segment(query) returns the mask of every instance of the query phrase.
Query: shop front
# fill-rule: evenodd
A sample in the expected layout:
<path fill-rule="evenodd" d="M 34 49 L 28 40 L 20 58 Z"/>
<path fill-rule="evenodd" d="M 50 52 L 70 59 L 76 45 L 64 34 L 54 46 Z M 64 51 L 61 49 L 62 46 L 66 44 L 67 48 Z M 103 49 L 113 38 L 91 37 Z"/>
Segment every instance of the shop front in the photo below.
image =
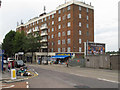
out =
<path fill-rule="evenodd" d="M 73 53 L 56 53 L 56 55 L 51 57 L 53 65 L 54 64 L 63 64 L 67 62 L 73 55 Z"/>

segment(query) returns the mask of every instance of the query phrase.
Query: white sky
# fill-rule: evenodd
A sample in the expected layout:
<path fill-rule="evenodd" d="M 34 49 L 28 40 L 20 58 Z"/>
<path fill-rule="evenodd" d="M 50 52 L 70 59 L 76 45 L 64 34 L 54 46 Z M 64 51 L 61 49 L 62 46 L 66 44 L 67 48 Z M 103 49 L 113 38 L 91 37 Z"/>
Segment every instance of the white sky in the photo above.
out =
<path fill-rule="evenodd" d="M 56 7 L 57 7 L 65 2 L 65 0 L 2 0 L 2 5 L 0 9 L 0 42 L 2 42 L 6 34 L 11 30 L 15 30 L 17 24 L 17 20 L 20 24 L 21 18 L 25 24 L 29 19 L 30 19 L 34 17 L 39 16 L 43 11 L 44 4 L 46 7 L 46 11 L 47 13 L 52 11 L 56 9 Z M 94 36 L 95 42 L 103 43 L 106 43 L 106 50 L 109 51 L 118 50 L 118 1 L 120 1 L 120 0 L 77 0 L 80 1 L 86 1 L 84 2 L 89 3 L 91 2 L 94 7 L 94 24 L 95 38 Z M 68 0 L 66 1 L 71 1 L 69 0 Z"/>

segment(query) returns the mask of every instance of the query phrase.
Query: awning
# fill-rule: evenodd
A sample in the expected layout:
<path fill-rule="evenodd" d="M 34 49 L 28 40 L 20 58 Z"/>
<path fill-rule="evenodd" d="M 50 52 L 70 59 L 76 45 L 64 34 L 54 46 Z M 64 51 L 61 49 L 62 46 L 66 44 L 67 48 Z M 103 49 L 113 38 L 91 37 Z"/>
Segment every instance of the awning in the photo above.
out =
<path fill-rule="evenodd" d="M 70 56 L 62 55 L 57 55 L 55 56 L 50 57 L 53 58 L 62 58 L 62 59 Z"/>

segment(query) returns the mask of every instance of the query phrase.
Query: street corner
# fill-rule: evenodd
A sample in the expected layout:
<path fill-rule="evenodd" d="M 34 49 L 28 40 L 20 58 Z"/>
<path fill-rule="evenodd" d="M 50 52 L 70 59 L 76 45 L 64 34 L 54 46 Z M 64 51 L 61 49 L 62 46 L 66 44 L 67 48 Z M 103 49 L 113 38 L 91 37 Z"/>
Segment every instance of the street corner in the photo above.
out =
<path fill-rule="evenodd" d="M 6 89 L 4 90 L 11 88 L 29 88 L 28 82 L 22 81 L 24 82 L 20 82 L 8 83 L 4 83 L 1 85 L 2 89 L 2 90 Z"/>

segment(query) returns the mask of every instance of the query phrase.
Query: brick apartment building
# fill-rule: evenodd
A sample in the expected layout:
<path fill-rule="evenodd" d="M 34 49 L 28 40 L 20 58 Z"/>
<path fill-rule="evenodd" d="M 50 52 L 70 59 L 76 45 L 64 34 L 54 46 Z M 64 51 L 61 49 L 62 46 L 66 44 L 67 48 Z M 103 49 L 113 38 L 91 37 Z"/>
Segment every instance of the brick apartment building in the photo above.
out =
<path fill-rule="evenodd" d="M 52 56 L 55 55 L 57 54 L 55 53 L 71 53 L 75 55 L 84 54 L 84 42 L 91 41 L 89 42 L 94 42 L 94 10 L 93 6 L 84 3 L 84 2 L 77 1 L 71 0 L 73 1 L 67 2 L 65 3 L 56 8 L 57 9 L 49 13 L 44 13 L 39 16 L 29 20 L 29 21 L 24 24 L 17 26 L 16 31 L 17 31 L 21 32 L 22 30 L 26 32 L 26 34 L 37 32 L 40 33 L 40 34 L 42 38 L 41 42 L 42 42 L 41 52 L 35 52 L 37 53 L 35 54 L 40 56 L 44 54 L 45 56 L 45 53 L 48 49 L 48 54 Z"/>

